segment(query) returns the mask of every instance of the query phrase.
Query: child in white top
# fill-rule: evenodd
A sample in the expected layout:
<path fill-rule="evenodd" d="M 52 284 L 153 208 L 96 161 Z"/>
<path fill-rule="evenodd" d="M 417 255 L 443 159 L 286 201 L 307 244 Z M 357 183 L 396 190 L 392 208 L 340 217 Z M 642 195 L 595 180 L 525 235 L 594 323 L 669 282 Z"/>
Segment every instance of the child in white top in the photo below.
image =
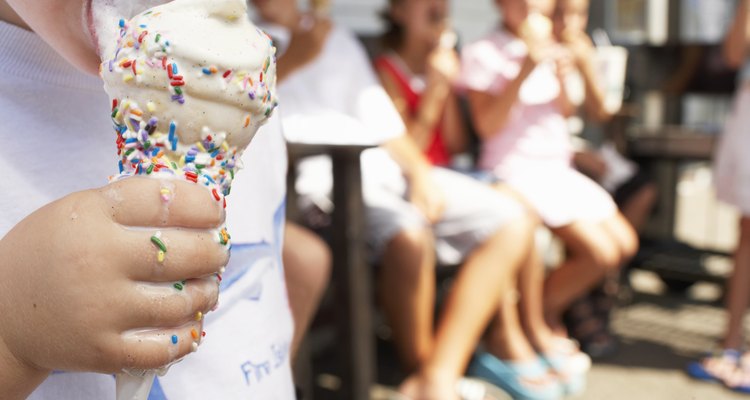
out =
<path fill-rule="evenodd" d="M 95 400 L 116 398 L 114 374 L 126 368 L 157 368 L 187 355 L 154 383 L 149 399 L 263 398 L 284 400 L 293 398 L 288 352 L 292 331 L 280 259 L 284 217 L 285 149 L 278 124 L 271 124 L 258 134 L 244 156 L 246 169 L 237 176 L 229 202 L 227 224 L 233 235 L 234 248 L 219 298 L 215 275 L 227 261 L 227 252 L 202 232 L 220 226 L 226 215 L 205 189 L 189 183 L 175 182 L 175 195 L 167 210 L 159 199 L 160 181 L 155 179 L 130 178 L 102 187 L 108 176 L 117 172 L 116 151 L 108 101 L 96 74 L 99 61 L 86 28 L 86 1 L 49 1 L 40 2 L 0 1 L 0 136 L 4 143 L 0 150 L 3 178 L 0 188 L 0 259 L 0 399 Z M 174 263 L 167 277 L 148 274 L 153 270 L 148 233 L 123 229 L 123 225 L 140 227 L 157 226 L 166 235 L 181 235 L 170 247 L 171 255 L 192 262 Z M 162 326 L 177 335 L 177 345 L 156 340 L 141 342 L 123 337 L 122 331 Z M 163 297 L 141 289 L 150 282 L 191 279 L 181 295 Z M 208 332 L 198 352 L 191 354 L 192 330 Z M 90 74 L 78 71 L 61 57 Z M 217 311 L 208 313 L 219 302 Z"/>

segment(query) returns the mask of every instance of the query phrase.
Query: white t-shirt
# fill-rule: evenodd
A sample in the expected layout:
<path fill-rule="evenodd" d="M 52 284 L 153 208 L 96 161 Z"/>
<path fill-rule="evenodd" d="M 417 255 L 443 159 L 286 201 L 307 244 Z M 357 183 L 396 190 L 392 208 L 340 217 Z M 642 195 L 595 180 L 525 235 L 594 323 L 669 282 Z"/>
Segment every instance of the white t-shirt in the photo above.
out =
<path fill-rule="evenodd" d="M 292 334 L 292 321 L 287 302 L 281 259 L 281 245 L 284 217 L 286 154 L 278 120 L 263 128 L 242 158 L 246 168 L 236 178 L 228 203 L 227 225 L 233 237 L 232 258 L 223 279 L 219 310 L 207 315 L 205 323 L 206 339 L 197 352 L 171 368 L 168 374 L 155 382 L 149 400 L 169 399 L 254 398 L 287 400 L 294 398 L 289 362 L 289 346 Z M 4 174 L 0 187 L 0 235 L 4 236 L 13 226 L 41 206 L 73 192 L 102 186 L 117 169 L 114 136 L 109 117 L 109 103 L 99 79 L 79 72 L 69 65 L 36 35 L 0 21 L 0 127 L 0 167 Z M 90 400 L 115 399 L 115 380 L 111 375 L 55 372 L 29 398 L 35 400 Z"/>
<path fill-rule="evenodd" d="M 361 144 L 378 145 L 404 134 L 406 129 L 401 117 L 377 78 L 365 50 L 353 33 L 341 27 L 334 26 L 329 34 L 321 52 L 315 60 L 296 71 L 279 84 L 278 93 L 281 102 L 280 111 L 285 136 L 289 142 L 339 144 Z M 296 184 L 297 191 L 302 195 L 315 198 L 327 195 L 332 187 L 329 159 L 317 157 L 299 165 L 299 178 Z M 385 151 L 379 148 L 366 151 L 362 160 L 363 179 L 366 185 L 398 181 L 401 176 L 401 170 Z M 288 35 L 276 26 L 266 29 L 273 35 L 281 55 L 288 45 Z"/>

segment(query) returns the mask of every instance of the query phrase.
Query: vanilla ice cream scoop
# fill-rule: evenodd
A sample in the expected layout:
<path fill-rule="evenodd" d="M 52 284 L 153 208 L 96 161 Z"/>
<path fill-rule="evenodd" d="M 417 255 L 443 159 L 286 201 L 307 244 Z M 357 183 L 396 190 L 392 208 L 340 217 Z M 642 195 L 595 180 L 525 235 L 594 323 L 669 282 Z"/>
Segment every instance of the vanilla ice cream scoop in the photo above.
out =
<path fill-rule="evenodd" d="M 143 12 L 128 20 L 121 19 L 117 25 L 116 46 L 109 46 L 111 54 L 104 54 L 100 70 L 105 89 L 112 100 L 112 118 L 115 126 L 120 163 L 120 176 L 160 174 L 172 174 L 216 189 L 217 201 L 227 195 L 242 152 L 277 105 L 275 97 L 275 50 L 269 37 L 249 21 L 245 0 L 177 0 Z"/>
<path fill-rule="evenodd" d="M 524 38 L 528 38 L 536 40 L 549 40 L 552 34 L 553 26 L 552 22 L 549 18 L 538 12 L 534 12 L 529 14 L 525 21 L 523 23 L 520 28 L 520 36 Z"/>

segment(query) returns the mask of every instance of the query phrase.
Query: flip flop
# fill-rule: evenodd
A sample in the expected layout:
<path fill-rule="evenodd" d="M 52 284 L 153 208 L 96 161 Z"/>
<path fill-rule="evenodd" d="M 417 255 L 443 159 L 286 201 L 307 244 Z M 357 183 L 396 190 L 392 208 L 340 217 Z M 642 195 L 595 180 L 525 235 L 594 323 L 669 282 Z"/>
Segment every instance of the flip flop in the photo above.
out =
<path fill-rule="evenodd" d="M 560 381 L 565 395 L 570 396 L 574 396 L 584 393 L 587 383 L 587 375 L 591 368 L 591 358 L 585 353 L 581 352 L 575 342 L 571 340 L 563 338 L 556 338 L 554 346 L 556 350 L 540 355 L 541 359 L 548 364 L 551 369 L 560 377 Z"/>
<path fill-rule="evenodd" d="M 467 371 L 467 375 L 484 380 L 500 388 L 517 400 L 557 400 L 563 396 L 563 391 L 559 382 L 555 379 L 550 379 L 548 368 L 539 358 L 526 362 L 515 362 L 503 361 L 488 353 L 484 352 L 476 355 L 472 360 Z"/>
<path fill-rule="evenodd" d="M 724 349 L 724 350 L 704 358 L 699 361 L 694 361 L 689 363 L 686 368 L 686 371 L 689 376 L 695 379 L 710 382 L 722 382 L 722 377 L 716 375 L 709 371 L 704 364 L 707 359 L 717 359 L 717 361 L 732 363 L 738 367 L 741 355 L 741 354 L 738 350 L 730 349 Z"/>

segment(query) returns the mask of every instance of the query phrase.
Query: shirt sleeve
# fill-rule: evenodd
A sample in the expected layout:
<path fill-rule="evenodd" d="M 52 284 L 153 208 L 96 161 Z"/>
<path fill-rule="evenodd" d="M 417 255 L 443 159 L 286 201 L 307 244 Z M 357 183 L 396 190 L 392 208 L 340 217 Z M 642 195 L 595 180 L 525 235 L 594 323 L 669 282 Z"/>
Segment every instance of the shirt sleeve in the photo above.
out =
<path fill-rule="evenodd" d="M 499 48 L 489 40 L 485 39 L 466 47 L 462 52 L 461 57 L 462 66 L 461 67 L 460 86 L 465 90 L 471 90 L 481 92 L 497 93 L 502 91 L 507 85 L 518 73 L 518 65 L 514 62 Z"/>
<path fill-rule="evenodd" d="M 346 32 L 345 39 L 347 43 L 343 45 L 347 50 L 347 70 L 351 71 L 350 78 L 350 90 L 348 97 L 351 101 L 351 112 L 353 117 L 361 122 L 368 131 L 368 135 L 378 143 L 382 143 L 404 134 L 406 130 L 405 125 L 390 97 L 385 91 L 376 75 L 365 50 L 353 34 Z"/>

